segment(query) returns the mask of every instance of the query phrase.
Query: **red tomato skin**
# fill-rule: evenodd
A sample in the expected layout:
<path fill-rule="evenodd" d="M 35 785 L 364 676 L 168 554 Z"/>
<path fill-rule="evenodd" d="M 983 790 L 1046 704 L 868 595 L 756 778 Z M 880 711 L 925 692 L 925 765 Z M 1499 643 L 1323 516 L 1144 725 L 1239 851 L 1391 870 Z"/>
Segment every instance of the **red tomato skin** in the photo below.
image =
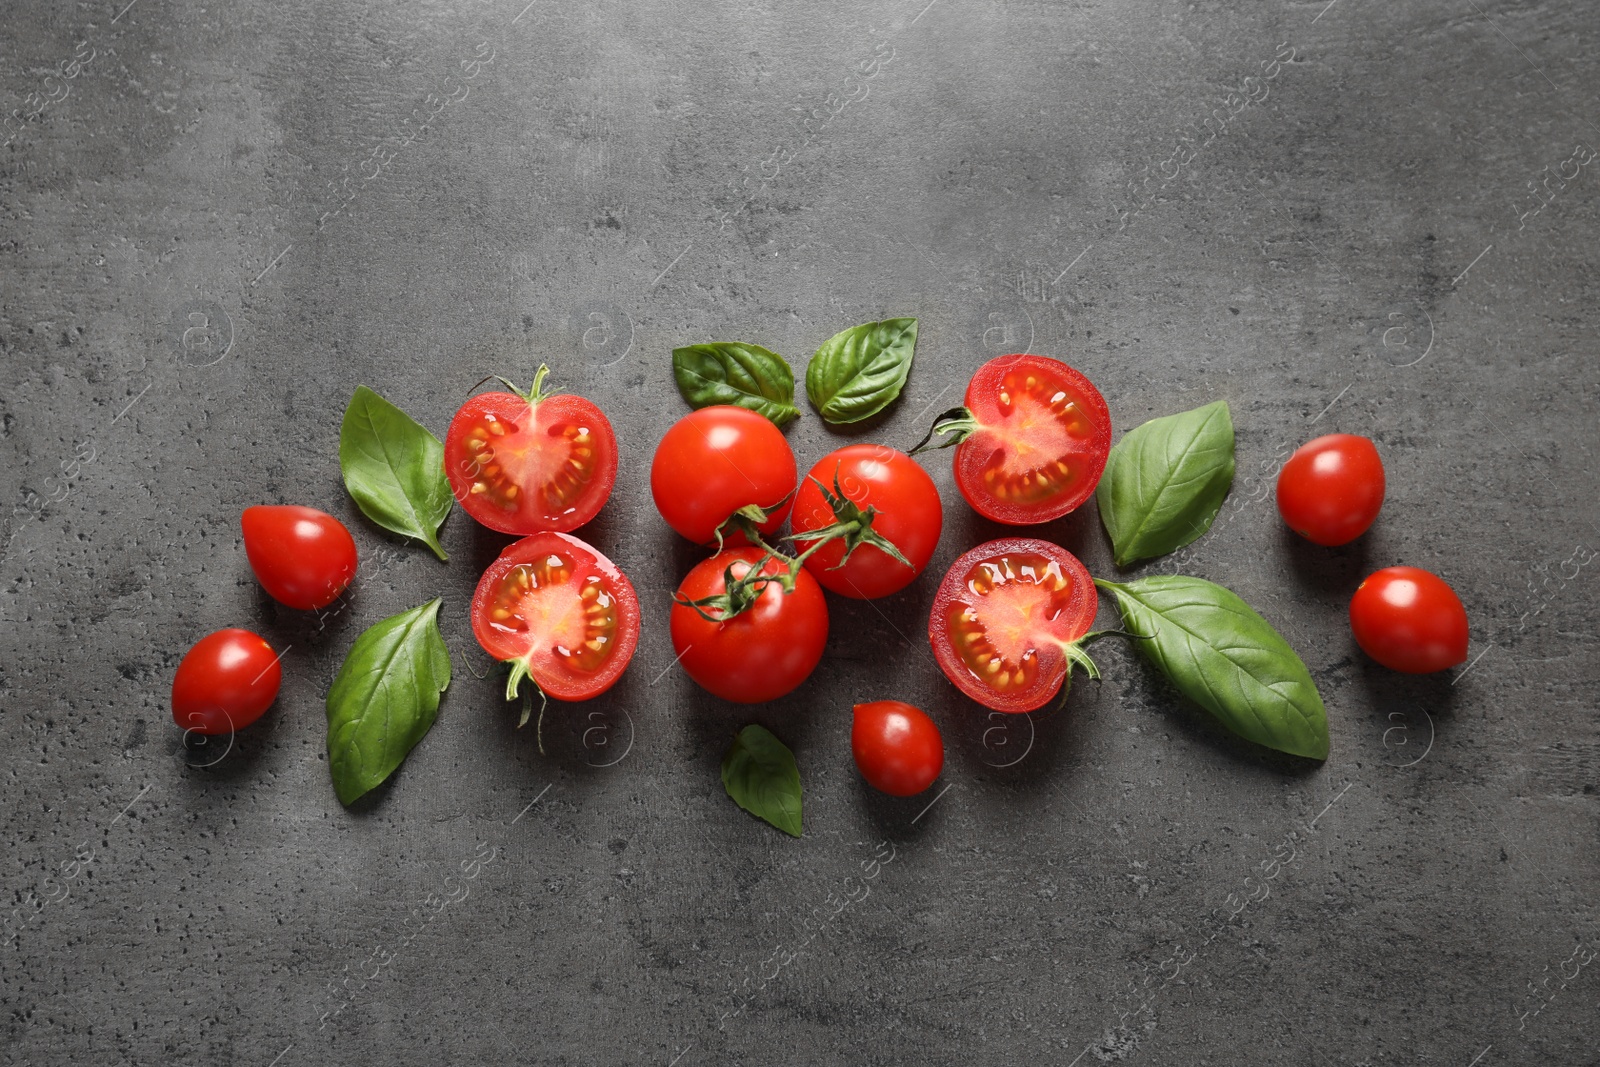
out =
<path fill-rule="evenodd" d="M 301 610 L 318 610 L 333 602 L 342 594 L 356 574 L 358 563 L 357 548 L 347 528 L 333 516 L 309 507 L 289 505 L 257 505 L 244 510 L 241 520 L 246 553 L 255 576 L 270 596 L 289 607 Z"/>
<path fill-rule="evenodd" d="M 1030 525 L 1050 521 L 1074 511 L 1094 493 L 1110 452 L 1112 432 L 1111 416 L 1102 395 L 1081 372 L 1059 360 L 1030 353 L 998 356 L 981 366 L 969 383 L 963 403 L 981 425 L 955 449 L 954 470 L 957 487 L 970 506 L 988 519 L 1010 525 Z M 1077 398 L 1079 408 L 1092 427 L 1081 454 L 1084 474 L 1071 492 L 1034 503 L 1007 501 L 996 496 L 985 484 L 985 467 L 1001 442 L 984 424 L 998 421 L 1001 414 L 999 395 L 1007 371 L 1038 369 L 1063 380 Z"/>
<path fill-rule="evenodd" d="M 784 436 L 769 419 L 742 407 L 717 405 L 693 411 L 671 426 L 658 445 L 650 467 L 653 499 L 664 520 L 679 534 L 699 544 L 713 543 L 717 527 L 739 508 L 751 504 L 773 509 L 768 522 L 758 527 L 764 535 L 776 532 L 790 512 L 797 474 L 793 452 Z"/>
<path fill-rule="evenodd" d="M 1462 601 L 1446 582 L 1429 572 L 1408 565 L 1381 569 L 1362 581 L 1350 603 L 1351 628 L 1358 644 L 1368 656 L 1394 671 L 1413 674 L 1434 673 L 1466 661 L 1469 641 L 1468 619 Z"/>
<path fill-rule="evenodd" d="M 606 504 L 615 482 L 619 457 L 613 427 L 599 407 L 585 398 L 563 393 L 543 398 L 532 408 L 524 398 L 503 391 L 475 395 L 467 400 L 453 418 L 445 439 L 444 466 L 454 497 L 466 512 L 481 524 L 504 533 L 527 535 L 545 531 L 570 532 L 590 522 Z M 519 506 L 510 512 L 472 492 L 475 479 L 483 465 L 468 448 L 469 434 L 487 418 L 514 425 L 538 439 L 538 431 L 553 435 L 563 426 L 579 426 L 591 432 L 594 451 L 591 478 L 574 499 L 554 507 L 542 502 L 541 486 L 519 485 Z"/>
<path fill-rule="evenodd" d="M 924 469 L 906 454 L 882 445 L 854 444 L 834 451 L 817 463 L 799 487 L 790 521 L 796 536 L 832 524 L 834 515 L 813 479 L 833 490 L 836 476 L 845 496 L 863 509 L 876 507 L 873 529 L 888 540 L 913 564 L 910 568 L 869 543 L 859 546 L 842 568 L 835 569 L 846 551 L 842 542 L 831 541 L 806 560 L 805 566 L 825 589 L 851 598 L 870 599 L 890 595 L 906 587 L 923 572 L 937 546 L 942 528 L 942 508 L 937 488 Z M 796 551 L 804 551 L 811 542 L 796 540 Z"/>
<path fill-rule="evenodd" d="M 281 684 L 279 657 L 262 637 L 241 628 L 225 628 L 203 637 L 185 655 L 173 677 L 171 703 L 175 723 L 184 730 L 210 736 L 227 734 L 255 723 L 275 700 Z"/>
<path fill-rule="evenodd" d="M 670 635 L 681 666 L 700 686 L 718 697 L 737 703 L 758 703 L 777 699 L 796 689 L 812 672 L 822 657 L 828 633 L 828 613 L 821 588 L 806 570 L 799 571 L 793 593 L 785 593 L 777 583 L 767 583 L 754 606 L 727 622 L 710 622 L 693 609 L 675 602 L 670 612 Z M 724 592 L 724 571 L 735 562 L 754 565 L 764 554 L 756 548 L 730 548 L 694 566 L 679 588 L 678 593 L 694 601 Z M 775 559 L 767 562 L 762 573 L 777 573 L 782 569 Z"/>
<path fill-rule="evenodd" d="M 889 795 L 904 797 L 922 793 L 937 779 L 943 767 L 944 751 L 941 734 L 933 720 L 917 707 L 895 700 L 884 700 L 854 705 L 851 740 L 854 759 L 864 779 L 874 788 Z"/>
<path fill-rule="evenodd" d="M 1289 457 L 1278 476 L 1276 493 L 1279 512 L 1290 529 L 1316 544 L 1331 547 L 1347 544 L 1367 531 L 1380 512 L 1386 487 L 1383 463 L 1371 439 L 1346 433 L 1320 436 L 1304 444 Z"/>

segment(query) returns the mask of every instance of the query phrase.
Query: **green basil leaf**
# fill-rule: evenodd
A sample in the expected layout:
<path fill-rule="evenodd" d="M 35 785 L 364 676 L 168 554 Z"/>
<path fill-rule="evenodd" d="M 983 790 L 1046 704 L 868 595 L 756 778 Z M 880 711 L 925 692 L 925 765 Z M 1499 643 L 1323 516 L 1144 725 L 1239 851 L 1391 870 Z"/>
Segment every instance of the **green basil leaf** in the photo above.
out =
<path fill-rule="evenodd" d="M 366 516 L 387 530 L 424 541 L 442 561 L 447 558 L 436 533 L 452 507 L 453 496 L 443 468 L 443 449 L 439 440 L 407 414 L 364 385 L 357 387 L 345 412 L 340 431 L 339 457 L 346 488 Z"/>
<path fill-rule="evenodd" d="M 794 403 L 794 380 L 792 370 L 782 357 L 761 346 L 739 342 L 713 342 L 674 348 L 672 356 L 674 378 L 684 399 L 695 409 L 716 405 L 736 405 L 758 412 L 781 427 L 800 413 Z"/>
<path fill-rule="evenodd" d="M 329 764 L 339 801 L 347 805 L 385 780 L 435 723 L 441 693 L 447 688 L 451 677 L 450 658 L 436 622 L 441 598 L 378 622 L 356 638 L 326 698 Z"/>
<path fill-rule="evenodd" d="M 1239 597 L 1222 586 L 1198 578 L 1166 575 L 1121 584 L 1099 581 L 1095 584 L 1114 593 L 1127 630 L 1142 636 L 1133 643 L 1179 689 L 1239 735 L 1273 749 L 1320 760 L 1329 754 L 1329 737 L 1324 704 L 1304 663 L 1278 632 Z"/>
<path fill-rule="evenodd" d="M 1111 451 L 1096 493 L 1100 515 L 1113 544 L 1115 562 L 1119 567 L 1169 553 L 1199 538 L 1212 524 L 1232 483 L 1235 467 L 1233 426 L 1227 402 L 1218 401 L 1190 411 L 1149 421 L 1126 433 Z"/>
<path fill-rule="evenodd" d="M 799 837 L 802 831 L 801 785 L 797 765 L 792 753 L 777 737 L 759 725 L 749 725 L 739 732 L 724 758 L 721 771 L 724 786 L 729 796 L 743 809 L 792 836 Z"/>
<path fill-rule="evenodd" d="M 806 391 L 811 402 L 827 422 L 838 424 L 855 423 L 876 414 L 899 396 L 912 366 L 918 326 L 915 318 L 897 318 L 855 326 L 837 334 L 822 345 L 809 361 L 806 376 Z"/>

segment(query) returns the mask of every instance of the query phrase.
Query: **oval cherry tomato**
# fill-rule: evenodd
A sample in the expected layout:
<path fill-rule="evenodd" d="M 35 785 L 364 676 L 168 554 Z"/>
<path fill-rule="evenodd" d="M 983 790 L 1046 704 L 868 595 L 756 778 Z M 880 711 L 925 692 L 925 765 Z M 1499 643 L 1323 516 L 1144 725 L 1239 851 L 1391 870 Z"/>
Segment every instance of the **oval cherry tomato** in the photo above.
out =
<path fill-rule="evenodd" d="M 1097 592 L 1087 571 L 1078 559 L 1058 545 L 1034 539 L 1010 538 L 979 545 L 956 560 L 947 573 L 935 597 L 929 624 L 930 641 L 936 658 L 947 677 L 966 694 L 986 707 L 1005 712 L 1027 712 L 1043 706 L 1059 692 L 1071 666 L 1064 647 L 1088 633 L 1098 606 Z"/>
<path fill-rule="evenodd" d="M 769 510 L 769 521 L 758 528 L 766 535 L 776 531 L 790 511 L 797 473 L 793 453 L 779 429 L 762 415 L 736 406 L 711 406 L 686 414 L 668 430 L 655 450 L 651 471 L 651 489 L 658 510 L 667 524 L 684 537 L 701 544 L 714 541 L 717 528 L 741 507 L 754 504 Z"/>
<path fill-rule="evenodd" d="M 724 699 L 744 704 L 775 700 L 797 688 L 820 662 L 828 632 L 828 615 L 821 588 L 806 570 L 797 573 L 794 591 L 786 594 L 776 580 L 765 584 L 751 608 L 725 621 L 710 621 L 685 604 L 675 602 L 670 615 L 670 634 L 680 664 L 701 687 Z M 765 553 L 752 547 L 728 549 L 694 566 L 678 589 L 680 598 L 698 600 L 725 593 L 725 572 L 731 568 L 735 579 L 744 577 Z M 760 573 L 777 574 L 784 569 L 776 560 L 768 560 Z"/>
<path fill-rule="evenodd" d="M 1398 566 L 1381 569 L 1362 581 L 1350 603 L 1350 621 L 1357 643 L 1370 657 L 1388 668 L 1405 673 L 1433 673 L 1465 662 L 1468 648 L 1468 623 L 1464 606 L 1451 587 L 1437 576 L 1416 567 Z"/>
<path fill-rule="evenodd" d="M 926 790 L 937 778 L 943 767 L 944 753 L 941 735 L 933 721 L 920 709 L 900 701 L 886 700 L 855 705 L 851 737 L 852 751 L 858 768 L 869 785 L 893 796 L 911 796 Z"/>
<path fill-rule="evenodd" d="M 595 517 L 607 500 L 614 485 L 618 460 L 615 436 L 610 422 L 594 403 L 579 396 L 543 394 L 542 387 L 546 371 L 542 366 L 528 395 L 499 392 L 479 394 L 467 400 L 452 419 L 444 446 L 444 467 L 456 499 L 470 516 L 489 528 L 512 534 L 575 530 Z"/>
<path fill-rule="evenodd" d="M 1385 476 L 1382 462 L 1372 440 L 1357 435 L 1333 434 L 1315 438 L 1298 448 L 1284 464 L 1277 481 L 1277 506 L 1285 522 L 1295 532 L 1317 544 L 1330 547 L 1346 544 L 1367 531 L 1380 511 L 1385 491 Z"/>
<path fill-rule="evenodd" d="M 282 681 L 278 655 L 263 638 L 245 629 L 229 628 L 209 634 L 194 645 L 180 663 L 173 679 L 171 699 L 174 720 L 182 729 L 205 735 L 227 734 L 257 721 L 275 699 Z"/>
<path fill-rule="evenodd" d="M 907 566 L 870 543 L 859 544 L 841 568 L 846 546 L 841 540 L 830 541 L 805 561 L 805 566 L 825 589 L 860 599 L 883 597 L 904 588 L 923 571 L 936 548 L 942 528 L 942 509 L 936 486 L 921 466 L 904 453 L 882 445 L 854 444 L 835 451 L 816 464 L 798 490 L 791 518 L 798 552 L 811 545 L 799 535 L 831 525 L 836 518 L 817 482 L 832 493 L 837 485 L 847 499 L 863 510 L 877 509 L 870 528 L 894 545 L 911 564 Z"/>
<path fill-rule="evenodd" d="M 530 675 L 546 696 L 566 701 L 586 700 L 604 692 L 618 680 L 637 648 L 640 624 L 638 601 L 633 587 L 622 571 L 596 549 L 575 537 L 554 531 L 531 535 L 507 547 L 481 577 L 472 600 L 471 619 L 475 637 L 488 655 L 513 665 L 514 679 Z"/>
<path fill-rule="evenodd" d="M 347 528 L 333 516 L 312 508 L 288 505 L 247 507 L 241 517 L 246 554 L 257 579 L 270 596 L 287 606 L 301 610 L 318 610 L 338 598 L 356 575 L 358 561 L 356 546 Z"/>

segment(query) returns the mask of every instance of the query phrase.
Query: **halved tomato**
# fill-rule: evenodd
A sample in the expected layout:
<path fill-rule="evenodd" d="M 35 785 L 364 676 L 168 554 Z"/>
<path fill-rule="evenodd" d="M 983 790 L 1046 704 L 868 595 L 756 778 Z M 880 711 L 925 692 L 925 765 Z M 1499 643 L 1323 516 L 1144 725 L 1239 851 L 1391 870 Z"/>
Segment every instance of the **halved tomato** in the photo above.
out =
<path fill-rule="evenodd" d="M 637 648 L 640 624 L 638 601 L 630 581 L 609 559 L 585 542 L 566 534 L 549 532 L 532 535 L 508 546 L 482 576 L 473 599 L 471 616 L 474 635 L 488 655 L 512 665 L 506 696 L 513 699 L 522 680 L 530 676 L 546 696 L 567 701 L 585 700 L 603 693 L 617 681 Z"/>
<path fill-rule="evenodd" d="M 453 493 L 465 511 L 483 525 L 502 532 L 520 534 L 573 530 L 593 519 L 607 500 L 616 478 L 617 450 L 612 425 L 596 405 L 580 396 L 543 394 L 542 387 L 548 368 L 541 366 L 529 393 L 485 393 L 470 397 L 453 418 L 445 440 L 444 465 Z"/>
<path fill-rule="evenodd" d="M 1089 573 L 1078 559 L 1060 546 L 1037 539 L 1011 538 L 988 542 L 960 556 L 948 571 L 936 595 L 928 626 L 933 653 L 946 676 L 963 692 L 986 707 L 1005 712 L 1028 712 L 1043 706 L 1059 693 L 1072 665 L 1081 665 L 1097 676 L 1078 642 L 1090 630 L 1099 600 Z"/>

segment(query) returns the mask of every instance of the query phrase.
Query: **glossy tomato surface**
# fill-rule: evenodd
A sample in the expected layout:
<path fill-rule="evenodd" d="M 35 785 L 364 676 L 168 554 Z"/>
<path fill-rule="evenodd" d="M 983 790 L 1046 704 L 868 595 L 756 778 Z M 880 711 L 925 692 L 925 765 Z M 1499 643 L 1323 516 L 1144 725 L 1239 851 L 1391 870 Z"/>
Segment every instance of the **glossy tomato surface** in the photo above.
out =
<path fill-rule="evenodd" d="M 1467 658 L 1469 636 L 1467 615 L 1460 599 L 1446 582 L 1429 572 L 1415 567 L 1395 566 L 1377 571 L 1362 582 L 1350 603 L 1350 621 L 1356 641 L 1366 654 L 1387 668 L 1406 673 L 1432 673 L 1460 664 Z"/>
<path fill-rule="evenodd" d="M 487 654 L 504 662 L 524 661 L 529 674 L 547 696 L 566 701 L 586 700 L 606 691 L 618 680 L 637 648 L 640 624 L 639 607 L 633 586 L 621 570 L 596 549 L 571 535 L 549 532 L 529 536 L 507 547 L 479 580 L 470 612 L 474 635 Z"/>
<path fill-rule="evenodd" d="M 876 789 L 894 796 L 911 796 L 926 790 L 937 778 L 942 769 L 944 758 L 942 738 L 936 725 L 922 710 L 900 701 L 885 700 L 854 705 L 851 741 L 854 759 L 865 780 Z"/>
<path fill-rule="evenodd" d="M 682 667 L 698 684 L 715 695 L 741 704 L 775 700 L 801 685 L 820 661 L 828 634 L 828 614 L 822 590 L 804 568 L 797 574 L 794 591 L 786 594 L 777 582 L 766 583 L 753 607 L 725 621 L 710 621 L 680 602 L 673 605 L 670 618 L 671 639 Z M 678 589 L 679 596 L 696 601 L 725 592 L 725 573 L 731 566 L 735 579 L 743 577 L 764 555 L 759 549 L 747 547 L 726 550 L 692 568 Z M 778 574 L 782 567 L 774 560 L 768 560 L 761 573 Z"/>
<path fill-rule="evenodd" d="M 837 450 L 817 463 L 799 487 L 791 517 L 798 552 L 811 546 L 800 535 L 832 524 L 836 517 L 816 483 L 820 482 L 833 493 L 835 485 L 861 509 L 876 508 L 872 529 L 893 544 L 912 565 L 908 567 L 872 544 L 860 544 L 841 568 L 846 546 L 838 540 L 824 544 L 804 564 L 823 587 L 845 596 L 865 599 L 886 596 L 904 588 L 923 571 L 936 548 L 942 528 L 942 508 L 937 489 L 925 470 L 906 454 L 882 445 L 854 444 Z"/>
<path fill-rule="evenodd" d="M 694 411 L 680 419 L 668 430 L 656 448 L 651 469 L 651 489 L 656 505 L 665 522 L 681 535 L 702 545 L 714 541 L 717 527 L 738 509 L 752 503 L 770 511 L 769 521 L 759 527 L 764 534 L 775 533 L 789 513 L 798 470 L 788 442 L 772 422 L 753 411 L 733 406 L 713 406 Z"/>
<path fill-rule="evenodd" d="M 615 482 L 618 458 L 615 436 L 609 420 L 593 402 L 579 396 L 555 395 L 529 400 L 511 393 L 497 392 L 473 395 L 455 414 L 445 440 L 444 465 L 453 493 L 465 511 L 483 525 L 505 533 L 528 534 L 545 531 L 569 532 L 592 520 L 606 502 Z"/>
<path fill-rule="evenodd" d="M 1055 544 L 1036 539 L 1010 538 L 985 543 L 959 557 L 946 574 L 937 593 L 929 621 L 930 640 L 935 657 L 947 677 L 968 696 L 987 707 L 1004 712 L 1027 712 L 1043 706 L 1059 692 L 1070 666 L 1063 647 L 1088 633 L 1098 607 L 1098 596 L 1088 572 L 1075 556 Z"/>
<path fill-rule="evenodd" d="M 1378 451 L 1370 439 L 1356 435 L 1334 434 L 1316 438 L 1299 447 L 1284 464 L 1277 481 L 1277 506 L 1287 526 L 1315 544 L 1332 547 L 1346 544 L 1366 532 L 1380 512 L 1385 492 L 1385 473 Z"/>
<path fill-rule="evenodd" d="M 174 720 L 181 729 L 205 735 L 225 735 L 256 722 L 274 701 L 282 682 L 279 656 L 263 638 L 245 629 L 227 628 L 208 635 L 194 645 L 179 664 L 172 683 L 171 702 Z"/>
<path fill-rule="evenodd" d="M 1043 523 L 1069 513 L 1087 500 L 1096 488 L 1111 448 L 1111 419 L 1103 397 L 1084 375 L 1066 364 L 1044 356 L 1019 354 L 998 357 L 983 365 L 972 378 L 964 401 L 977 426 L 956 449 L 954 471 L 958 488 L 974 510 L 995 521 L 1016 525 Z"/>
<path fill-rule="evenodd" d="M 315 610 L 327 606 L 342 594 L 356 574 L 358 565 L 357 548 L 347 528 L 334 517 L 313 508 L 289 505 L 271 505 L 246 508 L 241 520 L 246 553 L 255 576 L 269 595 L 285 605 L 301 610 Z"/>

